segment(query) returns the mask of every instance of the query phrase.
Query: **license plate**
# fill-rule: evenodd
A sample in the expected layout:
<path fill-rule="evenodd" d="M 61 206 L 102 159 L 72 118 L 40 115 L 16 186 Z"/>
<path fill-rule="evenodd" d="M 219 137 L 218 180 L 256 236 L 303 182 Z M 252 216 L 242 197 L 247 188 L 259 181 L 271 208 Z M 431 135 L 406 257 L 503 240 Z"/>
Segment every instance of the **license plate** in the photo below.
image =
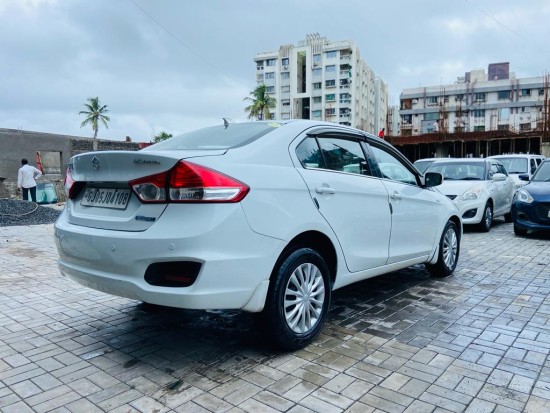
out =
<path fill-rule="evenodd" d="M 124 209 L 127 207 L 130 197 L 130 189 L 96 188 L 86 188 L 80 204 L 83 206 L 99 207 L 117 209 Z"/>

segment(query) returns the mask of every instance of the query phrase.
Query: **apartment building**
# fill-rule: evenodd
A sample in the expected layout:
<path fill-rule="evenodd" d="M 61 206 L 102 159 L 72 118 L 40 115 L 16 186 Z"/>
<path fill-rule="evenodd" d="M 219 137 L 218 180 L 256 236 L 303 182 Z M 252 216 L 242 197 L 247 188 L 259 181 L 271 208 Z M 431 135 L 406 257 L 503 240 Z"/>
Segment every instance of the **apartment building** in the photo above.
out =
<path fill-rule="evenodd" d="M 484 69 L 473 70 L 458 78 L 454 84 L 404 89 L 400 96 L 400 136 L 420 135 L 434 132 L 450 133 L 496 131 L 525 132 L 542 130 L 548 119 L 548 77 L 517 78 L 509 69 L 509 62 L 489 64 L 487 73 Z"/>
<path fill-rule="evenodd" d="M 385 127 L 388 97 L 387 86 L 382 79 L 376 77 L 373 71 L 361 57 L 357 47 L 353 41 L 330 41 L 316 33 L 307 35 L 305 40 L 301 41 L 296 45 L 290 44 L 280 46 L 278 51 L 258 53 L 254 59 L 256 63 L 256 84 L 265 84 L 267 90 L 276 100 L 276 106 L 271 113 L 272 119 L 307 119 L 327 121 L 355 127 L 376 134 L 380 128 Z"/>

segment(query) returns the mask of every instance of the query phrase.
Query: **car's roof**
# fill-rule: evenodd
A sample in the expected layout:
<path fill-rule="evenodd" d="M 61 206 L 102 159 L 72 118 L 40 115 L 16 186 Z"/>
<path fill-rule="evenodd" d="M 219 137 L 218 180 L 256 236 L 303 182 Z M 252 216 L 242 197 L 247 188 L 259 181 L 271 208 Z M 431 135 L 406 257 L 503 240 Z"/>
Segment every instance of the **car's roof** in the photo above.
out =
<path fill-rule="evenodd" d="M 476 163 L 485 163 L 489 160 L 486 158 L 436 158 L 435 162 L 444 161 L 442 162 L 455 163 L 473 162 Z"/>
<path fill-rule="evenodd" d="M 538 158 L 546 158 L 542 155 L 534 154 L 504 154 L 502 155 L 494 155 L 487 157 L 490 158 L 497 158 L 495 159 L 504 158 L 529 158 L 533 157 Z"/>

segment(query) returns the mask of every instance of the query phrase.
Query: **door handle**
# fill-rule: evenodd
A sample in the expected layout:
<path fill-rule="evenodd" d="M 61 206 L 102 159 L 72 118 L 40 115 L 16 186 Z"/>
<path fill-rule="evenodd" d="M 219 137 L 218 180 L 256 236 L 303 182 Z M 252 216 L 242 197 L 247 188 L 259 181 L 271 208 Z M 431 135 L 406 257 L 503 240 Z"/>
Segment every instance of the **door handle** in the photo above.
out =
<path fill-rule="evenodd" d="M 330 187 L 326 186 L 321 186 L 323 187 L 315 187 L 315 191 L 320 194 L 335 194 L 336 192 L 336 190 Z"/>
<path fill-rule="evenodd" d="M 395 192 L 391 194 L 391 198 L 395 200 L 399 200 L 403 198 L 402 197 L 398 192 Z"/>

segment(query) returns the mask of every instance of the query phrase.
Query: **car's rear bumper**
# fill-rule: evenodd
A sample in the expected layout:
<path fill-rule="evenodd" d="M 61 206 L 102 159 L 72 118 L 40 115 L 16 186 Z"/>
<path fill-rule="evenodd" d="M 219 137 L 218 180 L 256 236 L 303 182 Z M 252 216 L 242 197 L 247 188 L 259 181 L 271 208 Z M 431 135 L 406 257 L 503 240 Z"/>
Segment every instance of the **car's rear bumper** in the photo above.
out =
<path fill-rule="evenodd" d="M 88 287 L 111 294 L 155 304 L 192 309 L 244 309 L 252 311 L 261 311 L 267 290 L 267 283 L 276 260 L 284 245 L 283 241 L 255 233 L 250 229 L 240 205 L 236 204 L 229 208 L 220 208 L 224 213 L 217 214 L 217 218 L 206 225 L 187 219 L 180 224 L 173 217 L 169 207 L 160 220 L 143 232 L 114 231 L 71 225 L 62 213 L 55 226 L 55 239 L 60 257 L 58 262 L 61 273 Z M 189 261 L 201 263 L 201 268 L 193 284 L 187 287 L 170 287 L 150 285 L 143 276 L 151 263 Z M 257 304 L 250 305 L 251 300 Z M 173 228 L 180 225 L 181 229 Z"/>

